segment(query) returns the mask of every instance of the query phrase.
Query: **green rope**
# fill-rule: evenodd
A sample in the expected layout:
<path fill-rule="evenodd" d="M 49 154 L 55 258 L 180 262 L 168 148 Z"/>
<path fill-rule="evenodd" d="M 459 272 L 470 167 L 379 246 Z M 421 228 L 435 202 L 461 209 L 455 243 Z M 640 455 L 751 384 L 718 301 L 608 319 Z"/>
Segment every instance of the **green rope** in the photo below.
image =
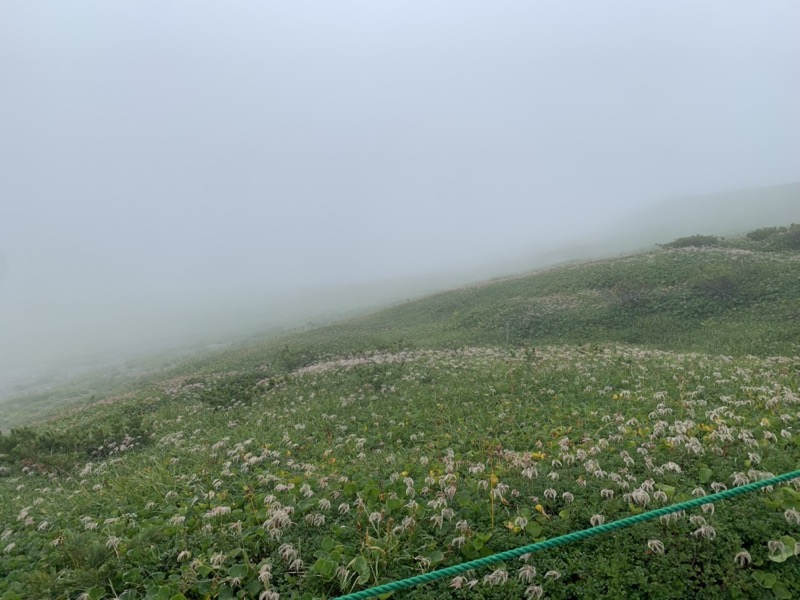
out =
<path fill-rule="evenodd" d="M 689 510 L 705 504 L 714 503 L 766 487 L 789 481 L 800 477 L 800 470 L 791 472 L 726 490 L 714 494 L 693 499 L 670 506 L 661 508 L 547 540 L 445 568 L 338 597 L 337 600 L 365 600 L 386 593 L 406 589 L 443 578 L 452 577 L 473 569 L 516 558 L 523 555 L 568 544 L 651 520 L 680 511 Z"/>

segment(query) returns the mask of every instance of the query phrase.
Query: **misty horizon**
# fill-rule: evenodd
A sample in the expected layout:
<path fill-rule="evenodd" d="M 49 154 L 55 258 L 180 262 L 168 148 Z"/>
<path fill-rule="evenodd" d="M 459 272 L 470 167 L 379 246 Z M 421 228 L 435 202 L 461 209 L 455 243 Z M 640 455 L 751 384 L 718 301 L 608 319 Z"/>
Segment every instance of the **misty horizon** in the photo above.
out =
<path fill-rule="evenodd" d="M 644 5 L 636 2 L 568 3 L 368 2 L 281 4 L 80 1 L 44 7 L 13 0 L 0 6 L 0 165 L 0 385 L 9 371 L 34 370 L 49 362 L 226 335 L 360 309 L 558 259 L 576 245 L 615 251 L 643 244 L 665 199 L 778 186 L 800 182 L 800 42 L 794 32 L 800 13 L 797 3 L 734 4 L 718 1 Z"/>

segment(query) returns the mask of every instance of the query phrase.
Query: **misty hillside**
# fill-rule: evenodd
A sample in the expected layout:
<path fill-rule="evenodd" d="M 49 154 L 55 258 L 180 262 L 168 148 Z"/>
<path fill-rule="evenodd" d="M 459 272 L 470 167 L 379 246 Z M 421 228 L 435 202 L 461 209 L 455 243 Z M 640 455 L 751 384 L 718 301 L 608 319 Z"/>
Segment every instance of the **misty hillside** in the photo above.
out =
<path fill-rule="evenodd" d="M 253 365 L 269 362 L 275 368 L 296 368 L 326 355 L 407 347 L 436 348 L 486 344 L 503 347 L 620 342 L 674 350 L 741 355 L 798 354 L 800 345 L 800 249 L 797 228 L 766 228 L 738 238 L 724 239 L 713 236 L 667 241 L 659 248 L 626 256 L 558 266 L 520 276 L 500 279 L 442 293 L 266 344 L 230 351 L 230 356 L 213 359 Z"/>
<path fill-rule="evenodd" d="M 155 280 L 142 281 L 129 291 L 105 298 L 102 294 L 119 287 L 107 276 L 95 290 L 96 283 L 72 281 L 60 269 L 58 277 L 65 278 L 61 285 L 47 293 L 35 293 L 36 285 L 55 280 L 43 275 L 30 285 L 17 282 L 18 291 L 14 290 L 13 268 L 4 281 L 0 264 L 0 387 L 0 400 L 32 388 L 44 389 L 96 367 L 113 370 L 126 370 L 125 363 L 139 356 L 165 351 L 178 355 L 209 345 L 231 342 L 261 332 L 284 331 L 336 321 L 406 300 L 504 275 L 548 267 L 568 261 L 617 256 L 649 248 L 656 242 L 706 231 L 725 236 L 776 223 L 800 222 L 800 183 L 669 200 L 629 211 L 624 218 L 610 210 L 587 225 L 565 218 L 561 224 L 564 234 L 558 240 L 531 232 L 506 236 L 506 244 L 497 244 L 494 251 L 471 259 L 467 253 L 449 267 L 417 268 L 414 275 L 400 276 L 387 264 L 380 277 L 360 282 L 346 282 L 349 269 L 358 269 L 358 261 L 344 261 L 330 268 L 343 279 L 336 284 L 316 283 L 284 290 L 263 276 L 261 268 L 241 266 L 226 271 L 268 283 L 264 288 L 239 285 L 236 281 L 218 281 L 199 290 L 177 285 L 184 291 L 175 295 L 161 293 Z M 155 274 L 161 266 L 137 264 L 137 272 Z M 191 270 L 175 267 L 170 277 L 187 277 Z M 255 248 L 243 254 L 250 260 L 262 254 Z M 69 300 L 72 288 L 81 288 L 77 299 Z M 39 269 L 33 264 L 26 275 L 32 276 Z M 123 273 L 114 268 L 114 278 Z M 17 277 L 24 275 L 18 264 Z M 450 247 L 444 237 L 440 245 Z"/>
<path fill-rule="evenodd" d="M 348 595 L 404 599 L 800 599 L 800 139 L 800 2 L 529 2 L 422 1 L 52 2 L 0 1 L 0 600 L 320 600 Z M 515 557 L 402 591 L 375 594 L 373 587 L 512 549 Z M 529 545 L 589 529 L 602 536 L 561 547 L 528 553 Z"/>
<path fill-rule="evenodd" d="M 0 435 L 1 598 L 180 599 L 197 598 L 329 598 L 543 540 L 796 469 L 800 461 L 796 411 L 800 400 L 800 226 L 760 228 L 734 239 L 692 234 L 639 254 L 567 265 L 445 292 L 346 321 L 278 338 L 253 339 L 159 367 L 141 360 L 136 378 L 108 372 L 4 404 L 4 426 L 38 418 L 41 422 Z M 782 485 L 770 490 L 532 556 L 414 588 L 402 597 L 430 600 L 443 597 L 525 598 L 647 598 L 708 597 L 787 598 L 800 593 L 799 485 Z"/>
<path fill-rule="evenodd" d="M 488 345 L 508 348 L 560 344 L 626 343 L 674 350 L 737 355 L 795 355 L 800 343 L 800 248 L 797 243 L 797 226 L 756 229 L 747 236 L 727 239 L 711 236 L 698 242 L 693 236 L 628 256 L 568 264 L 443 292 L 355 318 L 285 336 L 272 335 L 234 344 L 224 344 L 221 350 L 205 349 L 205 357 L 180 361 L 180 355 L 159 361 L 134 361 L 55 387 L 5 400 L 0 428 L 20 423 L 51 410 L 60 401 L 69 404 L 101 399 L 106 390 L 130 389 L 165 367 L 177 373 L 208 374 L 221 371 L 254 369 L 254 378 L 264 373 L 290 371 L 333 355 L 410 348 L 448 348 L 472 345 Z"/>

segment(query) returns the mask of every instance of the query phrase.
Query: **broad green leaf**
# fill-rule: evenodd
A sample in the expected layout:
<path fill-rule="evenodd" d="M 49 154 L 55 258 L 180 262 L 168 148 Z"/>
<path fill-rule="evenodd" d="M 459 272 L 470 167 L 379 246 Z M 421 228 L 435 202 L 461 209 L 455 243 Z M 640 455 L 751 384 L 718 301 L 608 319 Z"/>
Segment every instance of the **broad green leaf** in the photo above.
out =
<path fill-rule="evenodd" d="M 125 583 L 130 583 L 137 584 L 141 582 L 143 577 L 141 569 L 135 568 L 124 573 L 123 572 L 122 578 Z"/>
<path fill-rule="evenodd" d="M 228 576 L 233 577 L 243 578 L 247 576 L 249 572 L 249 567 L 245 564 L 238 564 L 231 566 L 228 570 Z"/>
<path fill-rule="evenodd" d="M 753 577 L 757 582 L 760 586 L 766 589 L 771 589 L 775 583 L 778 578 L 773 574 L 762 571 L 753 571 Z"/>
<path fill-rule="evenodd" d="M 371 576 L 371 572 L 367 560 L 363 556 L 359 555 L 349 564 L 355 571 L 358 575 L 357 582 L 362 585 L 368 582 Z"/>
<path fill-rule="evenodd" d="M 157 592 L 154 596 L 154 600 L 170 600 L 175 595 L 175 591 L 172 587 L 168 586 L 160 586 Z"/>
<path fill-rule="evenodd" d="M 440 550 L 435 550 L 426 554 L 426 556 L 430 561 L 432 565 L 438 564 L 444 560 L 444 555 Z"/>
<path fill-rule="evenodd" d="M 330 552 L 337 546 L 337 542 L 330 537 L 325 536 L 320 545 L 323 551 Z"/>
<path fill-rule="evenodd" d="M 667 495 L 668 499 L 671 499 L 674 495 L 675 491 L 675 487 L 665 484 L 656 484 L 656 488 L 662 491 Z"/>
<path fill-rule="evenodd" d="M 254 598 L 258 596 L 262 589 L 262 583 L 257 579 L 253 579 L 244 587 L 249 593 Z"/>
<path fill-rule="evenodd" d="M 771 587 L 772 591 L 776 598 L 780 600 L 790 600 L 793 596 L 786 586 L 782 581 L 778 581 Z"/>
<path fill-rule="evenodd" d="M 105 589 L 101 587 L 93 587 L 86 591 L 87 596 L 87 600 L 100 600 L 105 597 Z"/>
<path fill-rule="evenodd" d="M 333 562 L 323 558 L 319 558 L 314 564 L 312 568 L 317 574 L 326 579 L 332 579 L 335 573 L 337 565 Z"/>
<path fill-rule="evenodd" d="M 534 521 L 529 521 L 525 528 L 525 532 L 535 538 L 542 534 L 542 528 L 540 524 Z"/>

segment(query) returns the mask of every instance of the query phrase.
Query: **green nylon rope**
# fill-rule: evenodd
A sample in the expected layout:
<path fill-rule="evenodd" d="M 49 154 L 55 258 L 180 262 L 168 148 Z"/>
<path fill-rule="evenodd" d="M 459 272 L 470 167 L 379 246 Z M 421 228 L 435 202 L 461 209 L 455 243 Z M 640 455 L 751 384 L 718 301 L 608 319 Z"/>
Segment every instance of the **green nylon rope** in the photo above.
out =
<path fill-rule="evenodd" d="M 692 509 L 705 504 L 714 503 L 766 487 L 789 481 L 800 477 L 800 470 L 791 472 L 726 490 L 707 496 L 697 498 L 666 507 L 661 508 L 558 537 L 445 568 L 338 597 L 336 600 L 365 600 L 385 593 L 406 589 L 443 578 L 455 576 L 470 570 L 519 557 L 524 554 L 531 553 L 568 544 L 658 518 L 676 512 Z"/>

